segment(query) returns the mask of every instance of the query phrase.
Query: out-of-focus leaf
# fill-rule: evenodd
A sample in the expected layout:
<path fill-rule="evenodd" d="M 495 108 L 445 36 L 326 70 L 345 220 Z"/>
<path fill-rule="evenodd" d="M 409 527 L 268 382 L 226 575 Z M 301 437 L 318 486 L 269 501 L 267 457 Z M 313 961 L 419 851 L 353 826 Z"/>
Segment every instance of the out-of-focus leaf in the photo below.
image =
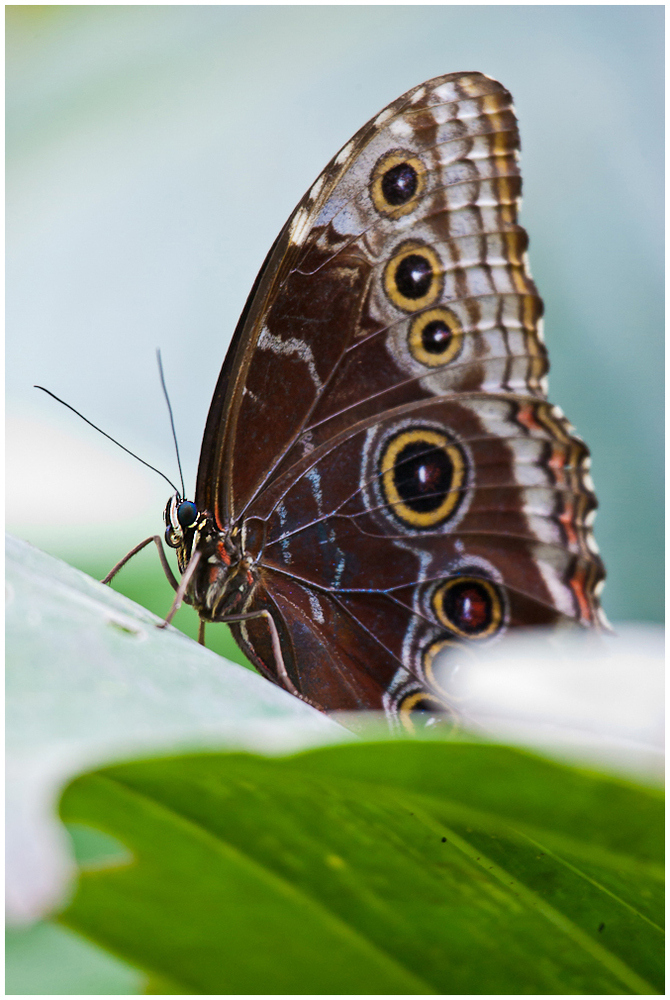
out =
<path fill-rule="evenodd" d="M 64 927 L 52 923 L 40 922 L 29 927 L 7 929 L 5 945 L 5 995 L 84 995 L 91 994 L 118 995 L 135 994 L 142 991 L 143 979 L 141 973 Z"/>
<path fill-rule="evenodd" d="M 661 898 L 662 810 L 658 792 L 542 760 L 514 749 L 468 743 L 427 741 L 347 745 L 310 751 L 288 759 L 266 759 L 244 754 L 203 754 L 108 767 L 76 779 L 65 792 L 61 807 L 64 820 L 95 826 L 121 841 L 133 854 L 134 862 L 82 873 L 77 894 L 60 919 L 183 993 L 483 993 L 644 994 L 662 990 Z"/>
<path fill-rule="evenodd" d="M 346 731 L 320 713 L 257 675 L 202 648 L 174 629 L 157 629 L 159 618 L 69 566 L 16 539 L 7 538 L 7 586 L 6 637 L 7 682 L 7 868 L 8 914 L 18 922 L 39 918 L 63 901 L 70 870 L 64 835 L 55 818 L 55 805 L 64 783 L 75 774 L 103 763 L 149 753 L 200 748 L 291 749 L 347 737 Z"/>

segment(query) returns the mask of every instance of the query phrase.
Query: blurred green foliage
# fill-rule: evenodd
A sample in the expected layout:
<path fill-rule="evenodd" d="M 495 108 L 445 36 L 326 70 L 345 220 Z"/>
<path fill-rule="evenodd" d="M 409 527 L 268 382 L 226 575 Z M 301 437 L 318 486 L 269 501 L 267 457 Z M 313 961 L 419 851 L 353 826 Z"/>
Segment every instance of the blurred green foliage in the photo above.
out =
<path fill-rule="evenodd" d="M 25 928 L 7 928 L 5 942 L 5 995 L 124 995 L 142 992 L 143 977 L 141 973 L 66 927 L 46 922 L 41 922 Z"/>
<path fill-rule="evenodd" d="M 513 749 L 478 744 L 402 741 L 323 748 L 285 759 L 270 760 L 244 754 L 207 754 L 129 763 L 80 776 L 65 790 L 61 806 L 62 818 L 111 832 L 133 852 L 134 862 L 83 867 L 76 896 L 59 919 L 162 979 L 161 992 L 239 994 L 371 994 L 375 993 L 506 994 L 648 994 L 663 989 L 662 797 L 657 792 L 554 764 Z"/>
<path fill-rule="evenodd" d="M 133 758 L 75 778 L 63 794 L 62 811 L 80 867 L 79 889 L 58 919 L 119 957 L 120 966 L 44 925 L 9 935 L 7 964 L 15 992 L 129 992 L 138 988 L 131 967 L 146 972 L 151 993 L 198 993 L 650 993 L 659 988 L 662 803 L 659 792 L 544 761 L 522 751 L 447 738 L 369 742 L 353 741 L 280 759 L 221 752 L 178 755 L 180 747 L 233 745 L 283 747 L 304 739 L 340 743 L 345 730 L 276 687 L 211 655 L 172 630 L 158 630 L 152 617 L 72 568 L 14 539 L 7 547 L 8 746 L 13 888 L 24 908 L 41 905 L 24 871 L 38 863 L 60 885 L 54 850 L 36 850 L 53 796 L 54 764 L 61 781 L 101 760 Z M 154 759 L 136 761 L 138 738 Z M 160 580 L 159 601 L 171 595 Z"/>

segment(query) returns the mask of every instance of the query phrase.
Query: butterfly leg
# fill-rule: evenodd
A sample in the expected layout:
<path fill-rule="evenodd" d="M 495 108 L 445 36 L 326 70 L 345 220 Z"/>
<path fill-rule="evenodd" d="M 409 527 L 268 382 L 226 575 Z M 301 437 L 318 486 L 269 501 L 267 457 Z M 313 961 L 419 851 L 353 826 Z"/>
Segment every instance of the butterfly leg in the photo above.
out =
<path fill-rule="evenodd" d="M 201 552 L 196 550 L 193 554 L 179 583 L 175 588 L 176 592 L 172 605 L 164 621 L 156 627 L 163 628 L 169 625 L 177 611 L 181 605 L 190 582 L 201 559 Z M 165 557 L 163 552 L 163 559 Z"/>
<path fill-rule="evenodd" d="M 204 618 L 199 620 L 198 635 L 198 643 L 204 646 L 205 644 L 205 622 Z"/>
<path fill-rule="evenodd" d="M 160 536 L 155 535 L 149 537 L 137 545 L 120 560 L 112 569 L 101 582 L 104 584 L 108 584 L 131 558 L 154 540 L 157 547 L 161 564 L 167 579 L 174 590 L 178 591 L 179 585 L 168 562 L 165 554 Z"/>
<path fill-rule="evenodd" d="M 228 623 L 248 620 L 261 617 L 267 620 L 270 631 L 273 652 L 278 674 L 282 684 L 288 692 L 306 701 L 300 694 L 291 680 L 285 666 L 282 653 L 277 629 L 273 618 L 269 611 L 265 609 L 259 611 L 236 615 L 226 615 L 223 620 Z"/>

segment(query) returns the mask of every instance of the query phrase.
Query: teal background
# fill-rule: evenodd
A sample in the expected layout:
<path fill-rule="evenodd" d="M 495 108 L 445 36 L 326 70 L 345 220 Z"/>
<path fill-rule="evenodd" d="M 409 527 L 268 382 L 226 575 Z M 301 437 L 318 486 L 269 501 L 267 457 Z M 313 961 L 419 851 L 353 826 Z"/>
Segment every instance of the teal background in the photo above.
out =
<path fill-rule="evenodd" d="M 362 124 L 406 90 L 435 74 L 477 69 L 497 78 L 513 93 L 521 129 L 524 184 L 523 223 L 529 232 L 531 269 L 546 304 L 546 337 L 551 357 L 550 394 L 590 445 L 600 505 L 595 531 L 609 572 L 603 603 L 612 620 L 662 621 L 663 607 L 663 6 L 73 6 L 7 7 L 7 506 L 9 530 L 100 575 L 141 538 L 160 530 L 168 486 L 31 387 L 43 383 L 174 479 L 177 473 L 153 352 L 161 345 L 175 412 L 187 486 L 192 492 L 207 408 L 232 330 L 268 248 L 300 197 L 332 156 Z M 12 993 L 120 993 L 138 990 L 134 975 L 56 929 L 14 932 L 9 953 Z M 147 551 L 127 577 L 131 594 L 159 611 L 168 609 L 172 593 L 161 577 L 154 554 Z"/>

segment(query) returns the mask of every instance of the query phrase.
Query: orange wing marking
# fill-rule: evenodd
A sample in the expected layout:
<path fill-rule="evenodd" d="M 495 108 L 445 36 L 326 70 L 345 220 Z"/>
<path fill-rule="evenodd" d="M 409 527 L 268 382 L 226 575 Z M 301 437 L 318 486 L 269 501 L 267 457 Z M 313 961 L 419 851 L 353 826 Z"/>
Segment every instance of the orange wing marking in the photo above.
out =
<path fill-rule="evenodd" d="M 589 624 L 593 624 L 593 617 L 591 605 L 587 595 L 587 569 L 580 567 L 568 582 L 570 587 L 574 594 L 579 608 L 580 615 L 583 621 Z"/>

